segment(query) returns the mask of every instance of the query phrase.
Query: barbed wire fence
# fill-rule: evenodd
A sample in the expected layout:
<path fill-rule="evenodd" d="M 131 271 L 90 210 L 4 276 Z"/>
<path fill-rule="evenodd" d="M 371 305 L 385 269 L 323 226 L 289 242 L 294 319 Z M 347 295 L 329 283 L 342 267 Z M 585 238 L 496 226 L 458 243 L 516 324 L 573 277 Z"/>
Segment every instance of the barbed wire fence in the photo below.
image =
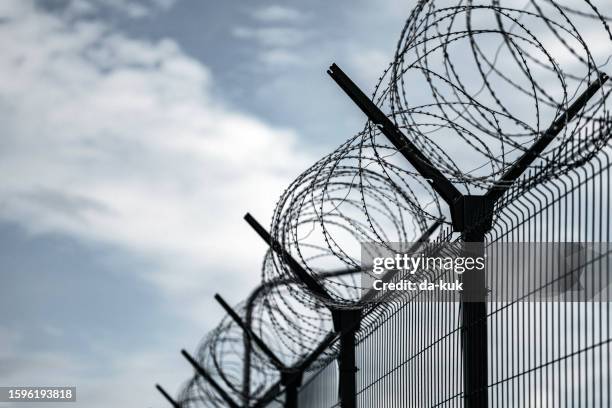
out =
<path fill-rule="evenodd" d="M 360 277 L 372 271 L 361 263 L 361 243 L 412 243 L 409 251 L 418 251 L 422 242 L 459 243 L 469 254 L 483 254 L 499 243 L 610 243 L 610 153 L 611 121 L 606 101 L 611 89 L 606 73 L 612 48 L 611 16 L 601 12 L 591 0 L 531 0 L 521 3 L 497 0 L 477 1 L 418 1 L 403 26 L 393 59 L 369 97 L 334 63 L 327 73 L 368 119 L 365 128 L 301 174 L 280 196 L 268 231 L 249 214 L 244 218 L 269 246 L 262 265 L 262 282 L 244 302 L 233 308 L 216 295 L 227 316 L 202 342 L 194 356 L 182 350 L 195 372 L 176 398 L 157 386 L 173 407 L 249 407 L 464 406 L 470 408 L 493 406 L 608 406 L 610 398 L 610 304 L 605 296 L 592 300 L 595 283 L 587 283 L 582 291 L 557 288 L 579 272 L 596 280 L 598 289 L 609 287 L 609 249 L 601 250 L 596 261 L 584 259 L 575 268 L 552 279 L 534 257 L 500 256 L 493 270 L 463 275 L 464 291 L 471 293 L 470 300 L 425 302 L 416 295 L 408 299 L 380 302 L 362 294 Z M 546 295 L 557 290 L 556 301 L 525 301 L 536 293 Z M 519 288 L 494 279 L 492 275 L 523 282 Z"/>

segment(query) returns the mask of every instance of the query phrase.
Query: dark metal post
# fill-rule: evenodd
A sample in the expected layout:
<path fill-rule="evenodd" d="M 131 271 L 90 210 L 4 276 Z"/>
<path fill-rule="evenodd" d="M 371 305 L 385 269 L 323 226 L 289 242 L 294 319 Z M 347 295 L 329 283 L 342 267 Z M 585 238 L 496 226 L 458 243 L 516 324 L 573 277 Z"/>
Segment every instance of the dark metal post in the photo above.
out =
<path fill-rule="evenodd" d="M 287 384 L 285 388 L 285 401 L 284 408 L 298 408 L 298 390 L 299 384 L 294 382 L 293 383 Z"/>
<path fill-rule="evenodd" d="M 486 408 L 488 404 L 488 377 L 488 359 L 487 336 L 486 271 L 476 269 L 462 274 L 463 289 L 461 296 L 461 332 L 464 399 L 466 408 Z M 477 258 L 485 256 L 485 235 L 492 225 L 492 214 L 493 208 L 490 200 L 485 196 L 463 196 L 461 208 L 464 244 L 463 242 L 463 257 Z M 455 229 L 460 226 L 455 225 Z"/>
<path fill-rule="evenodd" d="M 428 182 L 432 187 L 449 205 L 462 195 L 459 191 L 434 165 L 394 124 L 357 86 L 336 64 L 332 64 L 327 72 L 374 124 L 378 125 L 381 131 L 396 148 Z"/>
<path fill-rule="evenodd" d="M 179 404 L 167 393 L 161 385 L 157 384 L 155 386 L 156 388 L 166 399 L 174 408 L 181 408 Z"/>
<path fill-rule="evenodd" d="M 281 377 L 281 382 L 285 388 L 285 401 L 284 408 L 298 408 L 298 389 L 301 384 L 303 375 L 303 371 L 301 369 L 300 371 L 283 373 Z"/>
<path fill-rule="evenodd" d="M 487 193 L 488 198 L 493 201 L 497 200 L 504 194 L 517 178 L 521 176 L 532 162 L 536 159 L 561 131 L 566 125 L 570 121 L 582 110 L 591 97 L 595 95 L 609 78 L 607 74 L 601 73 L 597 80 L 590 84 L 587 88 L 559 117 L 555 119 L 551 125 L 522 156 L 518 159 L 512 165 Z"/>
<path fill-rule="evenodd" d="M 340 403 L 342 408 L 356 408 L 356 373 L 358 370 L 356 366 L 355 351 L 355 346 L 356 334 L 360 327 L 361 313 L 361 309 L 345 309 L 341 310 L 334 310 L 332 314 L 335 330 L 340 336 L 339 367 L 339 391 Z"/>
<path fill-rule="evenodd" d="M 245 220 L 271 248 L 276 253 L 288 264 L 290 268 L 297 276 L 303 284 L 307 286 L 309 290 L 326 300 L 332 301 L 331 297 L 320 283 L 314 278 L 283 248 L 281 244 L 277 241 L 261 226 L 249 212 L 244 217 Z"/>
<path fill-rule="evenodd" d="M 242 386 L 243 398 L 243 407 L 248 408 L 250 405 L 251 393 L 250 389 L 251 377 L 251 359 L 252 349 L 251 340 L 249 336 L 245 332 L 243 335 L 244 359 L 243 366 L 243 377 L 242 381 L 243 387 Z M 250 328 L 250 318 L 248 322 Z"/>
<path fill-rule="evenodd" d="M 216 294 L 215 298 L 230 316 L 243 330 L 249 340 L 253 340 L 279 370 L 281 374 L 281 378 L 284 379 L 283 384 L 286 388 L 286 402 L 285 407 L 292 408 L 297 408 L 297 389 L 301 382 L 301 372 L 299 373 L 299 381 L 297 376 L 293 375 L 290 377 L 287 376 L 289 369 L 269 348 L 251 329 L 250 322 L 247 325 L 239 316 L 223 299 L 220 295 Z M 247 408 L 249 404 L 249 394 L 244 395 L 244 404 Z M 249 345 L 249 360 L 250 358 L 250 348 L 251 346 L 250 341 L 244 341 Z M 250 373 L 246 380 L 250 382 Z"/>

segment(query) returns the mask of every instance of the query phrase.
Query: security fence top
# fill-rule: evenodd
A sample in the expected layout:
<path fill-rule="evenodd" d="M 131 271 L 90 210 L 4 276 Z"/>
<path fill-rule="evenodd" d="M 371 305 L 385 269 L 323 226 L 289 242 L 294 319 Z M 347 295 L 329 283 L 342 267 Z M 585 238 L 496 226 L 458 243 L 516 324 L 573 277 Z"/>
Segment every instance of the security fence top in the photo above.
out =
<path fill-rule="evenodd" d="M 280 243 L 273 238 L 251 215 L 247 213 L 244 218 L 255 230 L 271 247 L 274 252 L 281 256 L 291 269 L 306 286 L 315 294 L 321 297 L 332 314 L 334 329 L 339 335 L 341 340 L 340 349 L 340 366 L 351 366 L 352 378 L 344 378 L 339 382 L 340 396 L 341 400 L 350 399 L 354 399 L 354 385 L 355 381 L 354 354 L 354 339 L 356 330 L 358 330 L 360 321 L 361 309 L 354 310 L 348 309 L 338 309 L 331 306 L 333 300 L 320 283 L 313 277 L 282 247 Z M 297 378 L 301 378 L 302 372 L 298 371 L 282 378 L 284 383 L 295 385 Z"/>
<path fill-rule="evenodd" d="M 332 302 L 331 297 L 320 283 L 315 280 L 281 245 L 278 241 L 273 238 L 251 215 L 248 213 L 243 217 L 247 222 L 272 249 L 276 254 L 282 257 L 284 261 L 288 264 L 292 271 L 297 275 L 301 282 L 307 286 L 309 290 L 316 294 L 325 300 Z"/>
<path fill-rule="evenodd" d="M 156 388 L 165 398 L 174 408 L 180 408 L 180 404 L 175 401 L 165 390 L 161 385 L 157 384 L 155 386 Z"/>
<path fill-rule="evenodd" d="M 218 394 L 225 402 L 229 406 L 233 408 L 237 408 L 239 407 L 226 392 L 212 377 L 187 351 L 183 349 L 181 353 L 188 361 L 194 368 L 198 374 L 208 382 L 215 390 Z"/>
<path fill-rule="evenodd" d="M 503 195 L 517 178 L 521 176 L 524 172 L 539 156 L 569 122 L 584 108 L 591 97 L 597 93 L 609 78 L 606 73 L 601 73 L 596 81 L 590 84 L 587 88 L 551 125 L 537 140 L 504 174 L 490 189 L 486 195 L 491 201 L 495 201 Z"/>
<path fill-rule="evenodd" d="M 267 291 L 279 286 L 288 285 L 295 283 L 293 279 L 286 278 L 263 282 L 251 292 L 246 302 L 245 322 L 244 323 L 247 327 L 251 328 L 253 310 L 256 300 Z M 303 371 L 309 367 L 336 339 L 336 334 L 331 330 L 316 348 L 308 355 L 303 358 L 291 368 L 294 371 Z M 250 338 L 245 330 L 245 359 L 243 367 L 243 392 L 247 397 L 250 393 L 250 383 L 251 353 Z M 358 268 L 341 269 L 323 272 L 316 275 L 315 278 L 320 279 L 344 276 L 362 272 L 364 269 L 360 267 Z M 270 388 L 263 397 L 261 397 L 255 407 L 264 405 L 272 400 L 281 392 L 280 387 L 281 383 L 280 381 Z"/>
<path fill-rule="evenodd" d="M 230 316 L 245 332 L 258 346 L 266 355 L 272 362 L 276 366 L 282 371 L 288 370 L 283 362 L 274 354 L 261 338 L 254 333 L 250 327 L 246 325 L 238 315 L 223 299 L 219 294 L 215 294 L 215 299 L 224 309 Z"/>
<path fill-rule="evenodd" d="M 495 202 L 543 151 L 570 120 L 574 118 L 603 84 L 608 77 L 603 73 L 597 81 L 589 86 L 566 111 L 555 120 L 552 125 L 536 142 L 533 146 L 518 159 L 486 195 L 482 196 L 462 194 L 403 133 L 376 105 L 335 63 L 326 71 L 353 101 L 380 130 L 417 171 L 446 202 L 450 207 L 453 229 L 463 233 L 466 241 L 484 242 L 485 232 L 491 229 L 493 208 Z M 486 390 L 488 365 L 486 353 L 482 354 L 483 346 L 486 350 L 487 333 L 486 308 L 485 300 L 486 294 L 485 273 L 467 275 L 463 281 L 467 292 L 481 293 L 476 303 L 465 303 L 463 296 L 461 304 L 463 372 L 465 405 L 469 408 L 485 407 L 489 404 Z M 353 395 L 348 405 L 354 406 Z"/>
<path fill-rule="evenodd" d="M 343 331 L 330 331 L 327 335 L 311 353 L 291 367 L 292 372 L 288 373 L 289 378 L 284 379 L 288 382 L 298 378 L 320 355 L 342 336 L 343 332 L 354 330 L 359 327 L 359 321 L 357 320 L 344 326 Z M 278 387 L 280 382 L 272 387 L 257 403 L 255 406 L 264 406 L 275 398 L 281 391 Z M 443 222 L 443 219 L 438 219 L 417 239 L 417 243 L 427 242 L 431 236 Z M 320 278 L 338 276 L 361 272 L 365 269 L 360 268 L 333 271 L 322 273 L 316 277 Z M 261 292 L 266 285 L 261 285 L 263 286 L 254 291 L 254 295 L 250 299 L 255 299 Z M 289 280 L 283 280 L 278 283 L 272 282 L 273 285 L 292 282 Z"/>
<path fill-rule="evenodd" d="M 334 63 L 327 72 L 355 103 L 368 117 L 372 122 L 379 126 L 382 132 L 396 148 L 429 183 L 434 190 L 450 205 L 463 196 L 460 192 L 430 161 L 365 94 L 361 91 L 357 85 Z"/>
<path fill-rule="evenodd" d="M 212 367 L 183 353 L 197 371 L 191 384 L 197 403 L 234 407 L 239 397 L 246 408 L 262 406 L 286 398 L 300 386 L 300 403 L 334 407 L 346 402 L 332 384 L 352 382 L 352 406 L 381 406 L 415 399 L 423 406 L 447 405 L 483 408 L 492 403 L 505 406 L 599 406 L 609 399 L 609 342 L 609 303 L 573 304 L 553 303 L 523 307 L 519 293 L 508 304 L 486 303 L 485 292 L 475 303 L 462 300 L 457 304 L 363 303 L 363 294 L 356 302 L 354 295 L 361 285 L 327 278 L 368 270 L 368 266 L 319 274 L 316 265 L 320 258 L 300 249 L 318 246 L 321 242 L 302 241 L 300 234 L 285 234 L 318 220 L 326 247 L 320 251 L 353 267 L 357 265 L 352 254 L 334 240 L 336 226 L 357 239 L 393 242 L 387 228 L 399 230 L 397 242 L 406 242 L 410 224 L 431 235 L 427 223 L 441 218 L 440 197 L 450 206 L 453 232 L 462 232 L 459 242 L 479 242 L 478 251 L 484 251 L 484 242 L 609 241 L 612 168 L 610 161 L 610 118 L 595 118 L 609 92 L 603 92 L 608 76 L 598 71 L 604 64 L 579 34 L 582 27 L 594 28 L 589 20 L 599 20 L 607 33 L 598 40 L 612 39 L 606 10 L 603 15 L 587 0 L 582 11 L 577 4 L 570 8 L 554 0 L 547 2 L 532 1 L 524 10 L 489 2 L 465 5 L 461 2 L 416 2 L 399 39 L 394 59 L 381 77 L 370 100 L 335 63 L 327 72 L 370 120 L 366 128 L 300 175 L 279 200 L 269 233 L 248 214 L 244 217 L 271 249 L 264 261 L 264 282 L 254 291 L 238 314 L 218 298 L 242 331 L 228 318 L 220 329 L 234 328 L 233 337 L 217 335 L 209 349 L 215 364 L 214 380 L 202 367 Z M 531 282 L 534 257 L 505 256 L 504 275 L 546 291 L 550 281 Z M 485 165 L 464 172 L 451 156 L 468 144 Z M 238 390 L 235 359 L 241 350 L 216 346 L 244 340 L 243 388 Z M 259 344 L 268 339 L 266 321 L 293 358 L 269 344 L 268 352 Z M 484 273 L 461 276 L 471 289 L 489 289 Z M 340 202 L 347 205 L 335 218 L 315 211 Z M 396 150 L 408 160 L 412 169 L 402 169 L 392 159 Z M 606 120 L 598 135 L 582 131 L 598 120 Z M 352 362 L 334 367 L 332 361 L 352 352 Z M 355 348 L 360 366 L 359 388 L 355 389 Z M 287 361 L 285 372 L 262 355 L 280 363 L 274 352 Z M 422 188 L 435 203 L 436 215 L 427 201 L 421 202 Z M 157 387 L 173 406 L 188 405 L 189 401 L 180 397 L 178 404 Z M 251 393 L 251 368 L 261 371 Z M 306 370 L 318 370 L 304 385 L 300 381 Z M 327 306 L 335 323 L 331 331 L 327 315 L 321 306 Z M 371 219 L 379 210 L 391 223 Z M 434 139 L 431 135 L 450 133 L 459 137 Z M 424 75 L 427 81 L 418 84 L 411 74 Z M 489 39 L 498 36 L 504 41 L 499 46 Z M 275 285 L 286 285 L 290 298 Z M 260 345 L 256 354 L 251 365 L 251 351 Z M 345 191 L 361 195 L 354 201 Z M 202 388 L 200 376 L 212 386 Z M 404 213 L 416 218 L 404 223 Z M 606 279 L 605 269 L 600 268 L 600 279 Z M 357 182 L 344 180 L 357 175 Z M 359 328 L 362 320 L 369 329 Z M 481 193 L 471 195 L 472 187 Z M 394 358 L 381 358 L 382 352 Z"/>
<path fill-rule="evenodd" d="M 301 361 L 296 364 L 292 367 L 293 371 L 288 373 L 288 377 L 284 379 L 287 384 L 292 381 L 301 380 L 302 373 L 326 350 L 340 337 L 341 333 L 330 331 L 327 335 L 312 352 Z M 282 391 L 280 388 L 281 382 L 280 380 L 268 390 L 264 395 L 254 406 L 259 407 L 265 406 L 277 397 Z"/>
<path fill-rule="evenodd" d="M 461 215 L 452 210 L 463 201 L 463 195 L 402 132 L 342 70 L 334 63 L 327 72 L 374 124 L 378 125 L 381 131 L 398 150 L 424 178 L 428 181 L 433 189 L 449 204 L 453 218 L 453 224 L 463 226 L 459 230 L 464 228 L 463 222 L 457 219 Z M 589 100 L 603 85 L 607 81 L 608 77 L 605 73 L 601 73 L 598 79 L 589 86 L 570 106 L 566 111 L 559 116 L 534 144 L 531 148 L 524 153 L 493 186 L 485 196 L 489 203 L 494 203 L 542 152 L 554 139 L 569 121 L 573 119 L 585 106 Z"/>

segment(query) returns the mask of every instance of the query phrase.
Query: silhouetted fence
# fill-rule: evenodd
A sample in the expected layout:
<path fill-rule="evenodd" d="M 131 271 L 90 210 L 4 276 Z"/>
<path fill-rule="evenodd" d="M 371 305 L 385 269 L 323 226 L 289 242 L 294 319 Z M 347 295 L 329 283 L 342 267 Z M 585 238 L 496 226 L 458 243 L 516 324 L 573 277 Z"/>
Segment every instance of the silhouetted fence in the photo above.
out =
<path fill-rule="evenodd" d="M 249 214 L 244 218 L 269 247 L 263 263 L 263 281 L 247 300 L 233 309 L 219 295 L 215 296 L 228 315 L 202 342 L 195 356 L 182 352 L 195 371 L 176 400 L 158 386 L 165 398 L 175 407 L 220 406 L 265 407 L 515 407 L 608 407 L 610 399 L 610 193 L 611 120 L 605 103 L 610 91 L 607 75 L 599 69 L 608 63 L 590 51 L 579 30 L 587 26 L 599 28 L 601 42 L 612 46 L 611 19 L 587 1 L 572 8 L 551 0 L 532 0 L 521 10 L 497 2 L 420 1 L 416 4 L 403 29 L 394 59 L 369 97 L 334 63 L 327 73 L 368 119 L 365 129 L 301 174 L 280 197 L 268 231 Z M 371 273 L 371 265 L 362 264 L 360 248 L 364 242 L 388 247 L 391 242 L 410 245 L 406 253 L 425 251 L 426 243 L 456 245 L 464 256 L 487 256 L 487 269 L 460 276 L 464 289 L 459 298 L 428 299 L 422 292 L 390 298 L 363 291 L 361 277 Z M 551 245 L 564 262 L 551 260 Z M 382 278 L 392 280 L 406 277 L 399 274 Z"/>

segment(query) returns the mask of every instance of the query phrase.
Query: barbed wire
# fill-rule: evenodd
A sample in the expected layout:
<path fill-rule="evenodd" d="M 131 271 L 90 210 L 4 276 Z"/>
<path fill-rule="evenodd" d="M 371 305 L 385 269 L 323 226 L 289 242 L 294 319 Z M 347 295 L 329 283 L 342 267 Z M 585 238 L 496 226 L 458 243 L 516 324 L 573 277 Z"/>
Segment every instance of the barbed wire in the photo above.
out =
<path fill-rule="evenodd" d="M 592 1 L 528 0 L 518 6 L 516 1 L 488 0 L 477 1 L 419 0 L 404 24 L 393 59 L 373 89 L 372 99 L 429 161 L 466 194 L 479 194 L 491 188 L 516 160 L 537 140 L 585 88 L 609 68 L 612 48 L 611 16 L 602 14 Z M 307 169 L 291 183 L 279 198 L 271 220 L 270 234 L 287 253 L 267 252 L 263 262 L 262 279 L 265 289 L 250 305 L 240 304 L 239 314 L 247 319 L 253 329 L 289 367 L 311 352 L 333 327 L 330 309 L 363 307 L 359 274 L 348 272 L 361 270 L 361 243 L 368 242 L 380 245 L 415 242 L 434 222 L 448 223 L 449 213 L 427 181 L 412 169 L 375 125 L 368 121 L 364 129 Z M 559 134 L 531 166 L 538 171 L 528 171 L 511 190 L 512 197 L 583 165 L 609 144 L 612 122 L 605 100 L 611 89 L 606 84 Z M 253 373 L 249 395 L 243 395 L 244 333 L 227 317 L 201 344 L 197 357 L 237 400 L 257 398 L 278 379 L 278 368 L 255 346 L 249 358 Z M 197 400 L 213 406 L 224 406 L 222 399 L 196 376 L 185 385 L 180 398 L 186 406 Z M 290 255 L 325 289 L 326 297 L 307 288 L 291 265 Z M 324 362 L 333 357 L 333 347 L 319 359 Z M 504 199 L 496 207 L 496 212 L 504 209 Z M 449 232 L 443 232 L 444 240 L 451 240 Z M 378 321 L 373 314 L 365 323 Z"/>
<path fill-rule="evenodd" d="M 522 8 L 516 8 L 517 1 L 420 1 L 412 12 L 402 31 L 393 62 L 377 86 L 375 97 L 409 138 L 441 172 L 469 192 L 490 188 L 517 158 L 530 147 L 588 84 L 597 80 L 610 61 L 610 42 L 602 44 L 602 39 L 612 39 L 607 16 L 602 16 L 591 1 L 573 2 L 575 7 L 564 6 L 558 1 L 525 1 Z M 558 172 L 584 161 L 581 155 L 555 161 L 564 147 L 594 120 L 604 118 L 609 113 L 604 100 L 610 89 L 609 84 L 598 93 L 571 123 L 567 124 L 539 159 Z M 606 143 L 592 142 L 600 147 Z"/>

